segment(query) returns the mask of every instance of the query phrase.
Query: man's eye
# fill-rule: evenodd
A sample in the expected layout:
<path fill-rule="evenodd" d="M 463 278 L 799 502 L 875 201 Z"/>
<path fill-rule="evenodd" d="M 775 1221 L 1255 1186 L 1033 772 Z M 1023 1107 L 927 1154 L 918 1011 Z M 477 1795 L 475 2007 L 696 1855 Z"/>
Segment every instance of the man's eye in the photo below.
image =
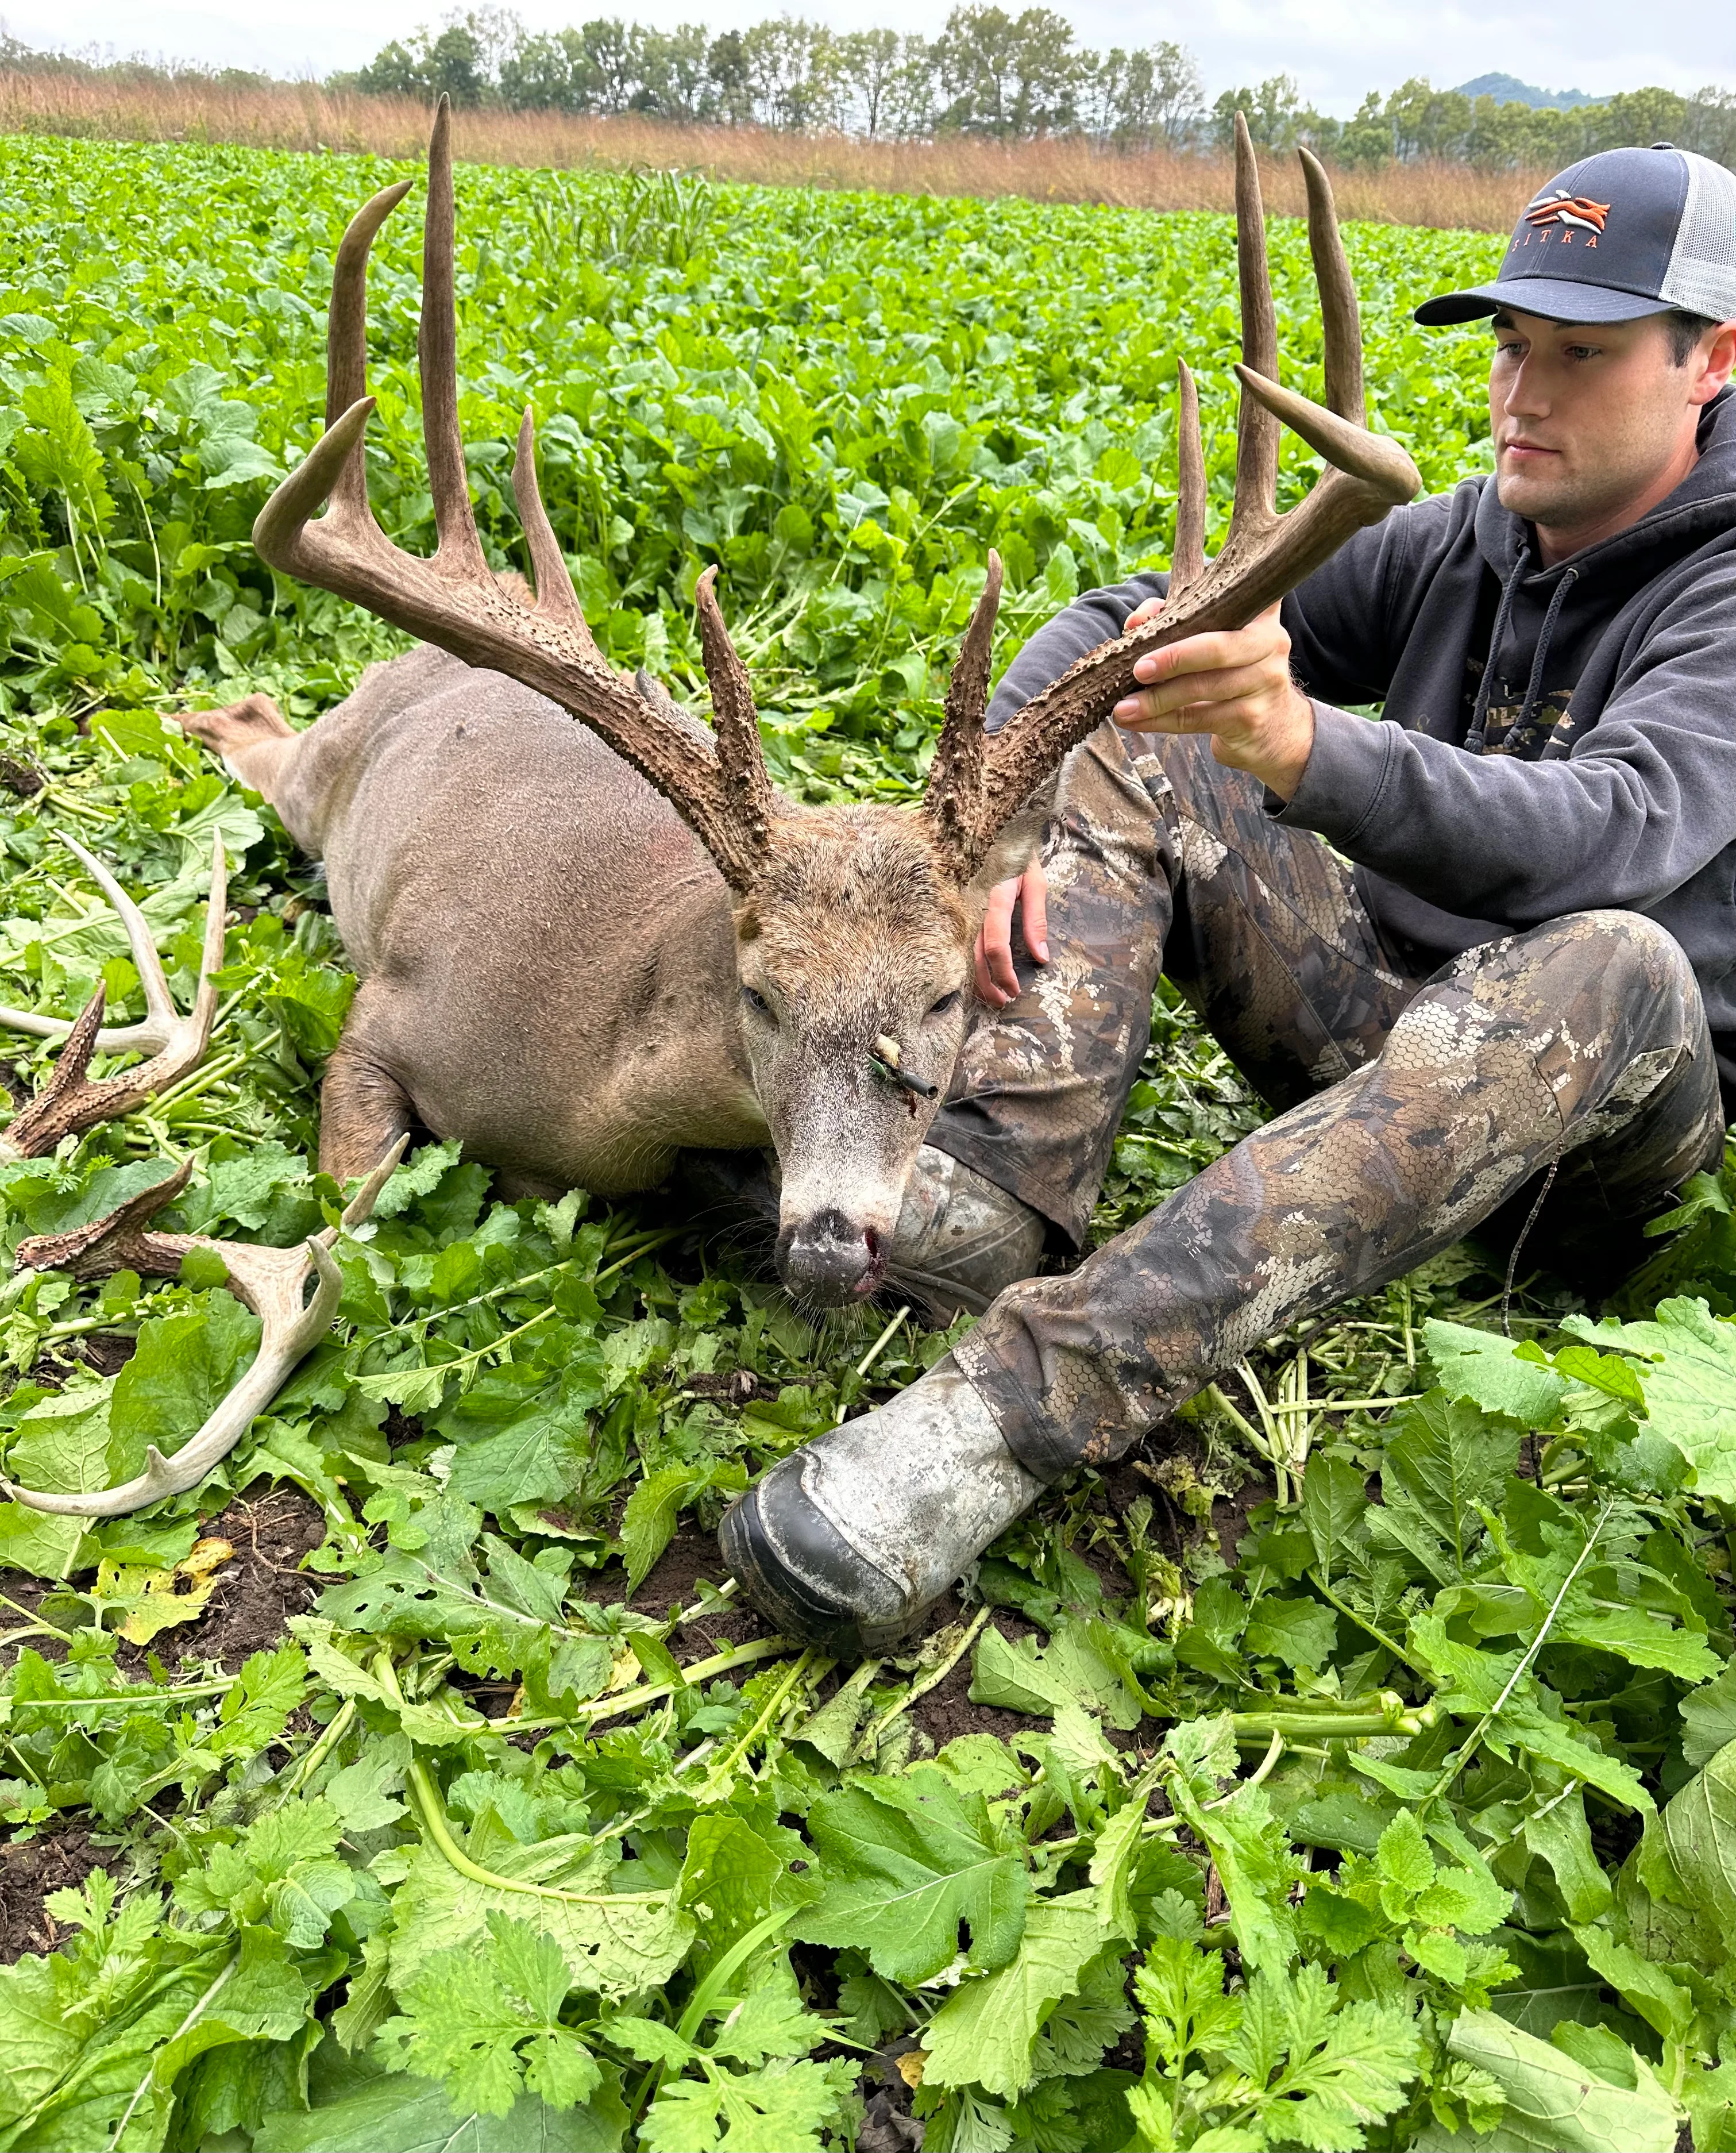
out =
<path fill-rule="evenodd" d="M 931 1017 L 942 1015 L 949 1012 L 959 1003 L 960 996 L 957 990 L 952 990 L 942 995 L 931 1005 L 927 1013 Z"/>

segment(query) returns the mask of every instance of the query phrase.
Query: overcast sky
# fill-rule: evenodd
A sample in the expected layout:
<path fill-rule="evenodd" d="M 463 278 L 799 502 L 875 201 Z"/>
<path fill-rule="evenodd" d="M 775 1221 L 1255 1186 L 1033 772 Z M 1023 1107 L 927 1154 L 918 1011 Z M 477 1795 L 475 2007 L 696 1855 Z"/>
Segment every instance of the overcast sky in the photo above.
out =
<path fill-rule="evenodd" d="M 1212 7 L 1115 5 L 1114 0 L 1078 0 L 1066 8 L 1084 43 L 1106 47 L 1175 38 L 1195 51 L 1211 92 L 1280 71 L 1294 74 L 1308 99 L 1326 110 L 1348 114 L 1367 88 L 1388 89 L 1415 74 L 1445 87 L 1494 69 L 1547 88 L 1578 88 L 1597 95 L 1651 83 L 1688 91 L 1710 82 L 1736 85 L 1736 10 L 1718 0 L 1576 0 L 1574 7 L 1519 8 L 1502 0 L 1216 0 Z M 448 0 L 295 0 L 279 8 L 250 0 L 0 0 L 0 25 L 30 44 L 80 48 L 94 45 L 302 75 L 360 65 L 383 43 L 449 13 Z M 607 12 L 667 27 L 698 18 L 714 29 L 742 26 L 783 10 L 772 0 L 520 0 L 518 12 L 535 27 L 554 28 Z M 883 25 L 931 34 L 945 14 L 941 0 L 791 0 L 788 8 L 843 28 Z"/>

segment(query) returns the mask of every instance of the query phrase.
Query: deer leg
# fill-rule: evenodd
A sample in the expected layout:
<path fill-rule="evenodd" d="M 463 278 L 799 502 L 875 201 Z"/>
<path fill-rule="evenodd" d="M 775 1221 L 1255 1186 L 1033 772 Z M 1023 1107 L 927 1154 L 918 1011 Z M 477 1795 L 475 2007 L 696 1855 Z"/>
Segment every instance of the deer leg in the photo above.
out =
<path fill-rule="evenodd" d="M 256 692 L 234 704 L 218 710 L 180 713 L 176 720 L 190 736 L 198 739 L 219 756 L 239 781 L 271 802 L 282 759 L 298 738 L 272 698 Z"/>
<path fill-rule="evenodd" d="M 368 985 L 363 985 L 350 1012 L 340 1040 L 328 1063 L 321 1092 L 320 1168 L 343 1183 L 369 1171 L 373 1163 L 409 1131 L 416 1117 L 409 1096 L 382 1060 L 369 1038 L 371 1011 Z"/>

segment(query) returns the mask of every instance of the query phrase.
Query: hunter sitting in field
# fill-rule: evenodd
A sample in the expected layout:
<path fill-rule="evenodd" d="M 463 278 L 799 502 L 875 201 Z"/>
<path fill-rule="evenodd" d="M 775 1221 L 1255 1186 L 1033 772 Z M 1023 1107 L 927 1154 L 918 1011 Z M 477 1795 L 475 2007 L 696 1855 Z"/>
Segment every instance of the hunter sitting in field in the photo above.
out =
<path fill-rule="evenodd" d="M 1632 1261 L 1638 1230 L 1687 1177 L 1718 1159 L 1736 1084 L 1736 176 L 1663 145 L 1597 155 L 1570 169 L 1524 210 L 1495 282 L 1419 306 L 1425 325 L 1493 318 L 1490 402 L 1495 474 L 1390 514 L 1246 629 L 1190 637 L 1139 660 L 1145 683 L 1059 773 L 1039 864 L 997 889 L 977 951 L 980 991 L 998 1015 L 976 1026 L 919 1163 L 905 1219 L 929 1211 L 921 1268 L 992 1306 L 957 1350 L 885 1408 L 832 1431 L 780 1463 L 725 1519 L 725 1554 L 755 1599 L 785 1631 L 867 1649 L 906 1628 L 1043 1489 L 1077 1463 L 1113 1459 L 1256 1342 L 1298 1318 L 1391 1280 L 1479 1226 L 1532 1248 L 1595 1295 Z M 1030 1278 L 1044 1241 L 1079 1246 L 1145 1040 L 1159 973 L 1177 982 L 1276 1117 L 1069 1275 Z M 1164 605 L 1167 578 L 1149 573 L 1082 598 L 1032 639 L 999 686 L 991 730 L 1093 649 Z"/>

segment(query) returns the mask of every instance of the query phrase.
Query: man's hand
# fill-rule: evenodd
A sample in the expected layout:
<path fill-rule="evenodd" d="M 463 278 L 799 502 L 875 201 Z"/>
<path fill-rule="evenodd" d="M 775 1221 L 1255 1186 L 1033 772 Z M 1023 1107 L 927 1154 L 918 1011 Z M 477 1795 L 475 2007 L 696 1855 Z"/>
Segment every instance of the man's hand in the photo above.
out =
<path fill-rule="evenodd" d="M 1218 762 L 1246 771 L 1286 801 L 1295 793 L 1312 749 L 1314 723 L 1312 705 L 1294 683 L 1290 669 L 1290 642 L 1275 606 L 1243 629 L 1198 634 L 1136 660 L 1135 677 L 1146 685 L 1114 706 L 1114 722 L 1128 730 L 1175 734 L 1209 732 Z M 1165 602 L 1154 598 L 1135 610 L 1126 624 L 1130 629 L 1155 617 Z"/>
<path fill-rule="evenodd" d="M 1033 860 L 1023 874 L 993 885 L 975 948 L 975 974 L 979 994 L 990 1010 L 999 1010 L 1017 997 L 1021 990 L 1016 975 L 1011 947 L 1012 924 L 1016 909 L 1023 903 L 1024 941 L 1032 956 L 1039 965 L 1048 962 L 1046 933 L 1046 879 L 1039 861 Z"/>

